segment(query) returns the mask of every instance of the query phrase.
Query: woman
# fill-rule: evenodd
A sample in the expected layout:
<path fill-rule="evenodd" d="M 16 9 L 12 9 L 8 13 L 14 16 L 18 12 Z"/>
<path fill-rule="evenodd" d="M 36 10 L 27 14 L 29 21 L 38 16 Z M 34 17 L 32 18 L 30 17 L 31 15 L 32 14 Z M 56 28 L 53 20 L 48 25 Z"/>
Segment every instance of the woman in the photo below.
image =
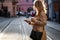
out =
<path fill-rule="evenodd" d="M 35 6 L 37 9 L 38 13 L 35 17 L 30 20 L 32 21 L 26 20 L 25 19 L 26 22 L 32 25 L 33 25 L 33 27 L 30 37 L 34 40 L 46 40 L 46 33 L 44 28 L 46 24 L 47 19 L 44 9 L 43 5 L 41 1 L 37 1 L 35 2 Z"/>

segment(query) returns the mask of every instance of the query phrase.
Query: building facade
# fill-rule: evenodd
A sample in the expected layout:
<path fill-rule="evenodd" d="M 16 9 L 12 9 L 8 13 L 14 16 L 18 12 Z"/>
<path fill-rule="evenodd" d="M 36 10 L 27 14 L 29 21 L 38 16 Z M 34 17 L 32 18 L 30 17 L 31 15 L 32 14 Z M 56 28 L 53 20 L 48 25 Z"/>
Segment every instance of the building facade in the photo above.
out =
<path fill-rule="evenodd" d="M 47 13 L 50 20 L 53 21 L 59 22 L 60 18 L 60 11 L 59 13 L 60 9 L 60 0 L 46 0 L 48 5 L 48 13 Z"/>
<path fill-rule="evenodd" d="M 60 22 L 60 0 L 54 0 L 53 4 L 54 3 L 53 7 L 54 5 L 54 12 L 56 15 L 56 20 L 59 24 Z"/>
<path fill-rule="evenodd" d="M 32 8 L 33 6 L 33 4 L 34 0 L 20 0 L 17 4 L 17 10 L 24 11 L 22 12 L 27 12 L 28 7 L 29 8 Z"/>
<path fill-rule="evenodd" d="M 3 5 L 3 7 L 7 7 L 8 12 L 10 12 L 10 16 L 15 16 L 16 15 L 15 10 L 16 12 L 16 3 L 18 0 L 14 2 L 11 0 L 4 0 Z M 2 10 L 1 6 L 2 7 L 1 3 L 2 4 L 2 2 L 0 2 L 0 10 L 1 8 Z"/>

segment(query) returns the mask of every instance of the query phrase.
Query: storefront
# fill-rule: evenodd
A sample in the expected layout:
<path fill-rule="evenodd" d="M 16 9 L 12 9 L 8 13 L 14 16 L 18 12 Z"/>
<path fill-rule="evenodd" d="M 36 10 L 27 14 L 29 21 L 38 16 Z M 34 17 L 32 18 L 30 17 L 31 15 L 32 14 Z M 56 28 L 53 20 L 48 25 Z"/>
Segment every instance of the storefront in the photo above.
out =
<path fill-rule="evenodd" d="M 46 0 L 46 2 L 48 5 L 48 10 L 47 14 L 49 19 L 50 19 L 50 21 L 58 22 L 59 24 L 60 20 L 59 22 L 60 18 L 60 0 Z"/>
<path fill-rule="evenodd" d="M 54 12 L 56 16 L 56 22 L 60 23 L 59 19 L 60 21 L 60 1 L 59 0 L 55 0 L 54 3 Z"/>

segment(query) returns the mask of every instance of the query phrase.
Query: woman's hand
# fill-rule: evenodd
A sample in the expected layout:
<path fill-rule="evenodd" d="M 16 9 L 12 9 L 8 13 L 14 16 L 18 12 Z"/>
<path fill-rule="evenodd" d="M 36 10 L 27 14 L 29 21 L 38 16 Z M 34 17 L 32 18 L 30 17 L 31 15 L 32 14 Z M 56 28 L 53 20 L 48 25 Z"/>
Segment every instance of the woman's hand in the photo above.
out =
<path fill-rule="evenodd" d="M 34 22 L 29 21 L 27 20 L 23 20 L 26 21 L 28 24 L 33 25 L 36 23 Z"/>
<path fill-rule="evenodd" d="M 31 21 L 27 20 L 23 20 L 25 21 L 29 24 L 31 24 Z"/>

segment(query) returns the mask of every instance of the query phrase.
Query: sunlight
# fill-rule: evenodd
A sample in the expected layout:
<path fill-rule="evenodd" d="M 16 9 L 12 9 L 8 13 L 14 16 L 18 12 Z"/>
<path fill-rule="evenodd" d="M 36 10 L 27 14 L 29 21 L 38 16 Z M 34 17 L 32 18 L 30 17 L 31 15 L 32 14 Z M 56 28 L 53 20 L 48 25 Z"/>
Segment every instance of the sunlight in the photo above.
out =
<path fill-rule="evenodd" d="M 47 13 L 46 6 L 44 2 L 45 1 L 42 2 L 45 12 L 46 13 Z"/>
<path fill-rule="evenodd" d="M 38 0 L 35 0 L 33 3 L 33 9 L 36 10 L 36 15 L 38 15 L 38 11 L 36 7 L 34 6 L 36 1 Z M 46 7 L 44 3 L 44 0 L 42 2 L 45 12 L 46 14 L 47 12 Z"/>
<path fill-rule="evenodd" d="M 34 6 L 36 1 L 38 0 L 35 0 L 33 3 L 33 9 L 36 10 L 36 15 L 38 15 L 38 11 L 36 7 Z"/>

